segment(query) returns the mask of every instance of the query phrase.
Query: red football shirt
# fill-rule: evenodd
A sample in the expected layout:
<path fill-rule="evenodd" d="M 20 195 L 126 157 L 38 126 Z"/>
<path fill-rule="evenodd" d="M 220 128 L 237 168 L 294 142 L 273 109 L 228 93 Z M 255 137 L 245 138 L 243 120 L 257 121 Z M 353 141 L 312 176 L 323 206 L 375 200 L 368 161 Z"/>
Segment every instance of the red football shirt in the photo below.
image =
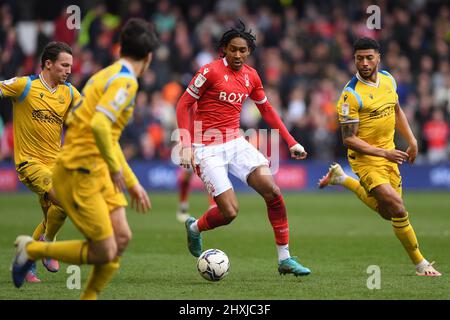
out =
<path fill-rule="evenodd" d="M 240 71 L 236 71 L 229 67 L 225 58 L 214 61 L 202 67 L 196 74 L 186 89 L 187 93 L 197 100 L 197 108 L 194 114 L 195 128 L 194 143 L 202 143 L 207 144 L 214 143 L 224 143 L 239 137 L 240 118 L 243 102 L 249 97 L 257 104 L 264 104 L 267 100 L 261 80 L 256 70 L 244 64 Z"/>

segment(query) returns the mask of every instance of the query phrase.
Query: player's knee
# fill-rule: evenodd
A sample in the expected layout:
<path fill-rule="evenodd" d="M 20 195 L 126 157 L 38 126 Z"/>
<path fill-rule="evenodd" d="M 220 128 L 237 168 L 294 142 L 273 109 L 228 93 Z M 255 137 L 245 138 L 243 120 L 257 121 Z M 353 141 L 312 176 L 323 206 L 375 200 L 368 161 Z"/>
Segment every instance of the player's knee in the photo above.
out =
<path fill-rule="evenodd" d="M 265 200 L 265 201 L 269 201 L 274 199 L 280 196 L 281 195 L 281 191 L 279 187 L 278 186 L 274 184 L 270 190 L 266 192 L 265 191 L 262 195 Z"/>
<path fill-rule="evenodd" d="M 117 250 L 118 248 L 116 243 L 114 242 L 116 241 L 111 241 L 105 246 L 103 248 L 98 254 L 98 259 L 100 263 L 107 263 L 112 261 L 117 255 Z"/>
<path fill-rule="evenodd" d="M 384 210 L 380 207 L 379 206 L 378 212 L 381 217 L 386 220 L 390 221 L 392 217 L 392 215 L 386 210 Z"/>
<path fill-rule="evenodd" d="M 116 257 L 117 253 L 117 246 L 115 242 L 116 241 L 108 241 L 108 243 L 99 244 L 97 245 L 93 245 L 90 247 L 90 251 L 88 255 L 89 263 L 96 264 L 102 264 L 107 263 L 111 261 Z"/>
<path fill-rule="evenodd" d="M 113 243 L 115 244 L 110 246 L 105 251 L 105 255 L 104 257 L 106 261 L 104 262 L 106 263 L 111 262 L 117 255 L 118 249 L 117 244 Z"/>
<path fill-rule="evenodd" d="M 394 215 L 394 211 L 396 215 L 404 215 L 405 211 L 405 207 L 404 206 L 403 201 L 400 196 L 396 193 L 393 193 L 391 196 L 391 207 Z"/>
<path fill-rule="evenodd" d="M 119 235 L 118 236 L 116 240 L 117 242 L 117 247 L 118 255 L 122 255 L 123 251 L 124 252 L 132 238 L 132 234 L 131 230 L 126 230 L 128 231 L 123 232 Z"/>
<path fill-rule="evenodd" d="M 229 223 L 236 218 L 239 210 L 238 204 L 232 203 L 230 203 L 220 208 L 220 211 L 227 223 Z"/>
<path fill-rule="evenodd" d="M 127 244 L 132 240 L 133 236 L 133 235 L 131 231 L 132 230 L 128 230 L 128 231 L 126 235 L 126 240 Z"/>
<path fill-rule="evenodd" d="M 381 206 L 386 209 L 385 210 L 383 210 L 387 212 L 387 216 L 391 218 L 401 218 L 405 216 L 406 216 L 406 211 L 401 198 L 395 195 L 391 195 L 391 196 L 386 198 L 381 201 Z"/>
<path fill-rule="evenodd" d="M 401 199 L 397 201 L 397 203 L 393 206 L 392 211 L 392 217 L 395 218 L 405 218 L 407 215 L 406 208 L 405 208 L 402 200 Z"/>

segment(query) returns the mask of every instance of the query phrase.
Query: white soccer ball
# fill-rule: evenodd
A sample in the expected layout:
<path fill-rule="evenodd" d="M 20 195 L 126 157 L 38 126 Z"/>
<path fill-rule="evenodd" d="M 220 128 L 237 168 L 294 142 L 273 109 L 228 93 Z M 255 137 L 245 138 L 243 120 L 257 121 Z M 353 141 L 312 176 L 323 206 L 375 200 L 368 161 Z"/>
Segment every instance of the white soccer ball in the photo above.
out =
<path fill-rule="evenodd" d="M 223 251 L 216 249 L 208 249 L 202 253 L 198 259 L 197 264 L 197 269 L 201 276 L 207 280 L 212 281 L 218 281 L 224 278 L 228 274 L 229 270 L 230 264 L 229 260 L 227 256 Z"/>

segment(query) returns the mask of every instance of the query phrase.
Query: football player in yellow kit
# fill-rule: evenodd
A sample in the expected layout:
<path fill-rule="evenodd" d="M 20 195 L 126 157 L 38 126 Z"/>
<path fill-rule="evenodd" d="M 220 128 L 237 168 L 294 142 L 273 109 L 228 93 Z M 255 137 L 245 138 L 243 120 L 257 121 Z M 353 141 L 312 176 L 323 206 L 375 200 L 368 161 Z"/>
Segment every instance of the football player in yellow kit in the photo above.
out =
<path fill-rule="evenodd" d="M 337 108 L 342 131 L 343 141 L 348 148 L 348 159 L 353 172 L 359 177 L 359 181 L 345 174 L 339 164 L 333 164 L 326 175 L 319 182 L 320 188 L 330 185 L 342 185 L 353 192 L 368 206 L 379 213 L 383 218 L 392 222 L 394 232 L 404 247 L 416 268 L 416 274 L 420 276 L 438 276 L 442 275 L 422 255 L 419 249 L 417 238 L 409 220 L 409 215 L 405 208 L 402 198 L 402 190 L 401 177 L 398 166 L 406 161 L 413 163 L 417 155 L 418 149 L 417 142 L 411 130 L 406 117 L 398 103 L 397 87 L 395 79 L 386 71 L 377 69 L 380 62 L 379 43 L 369 38 L 361 38 L 355 42 L 354 48 L 355 64 L 358 72 L 346 85 L 337 104 Z M 399 131 L 409 144 L 406 152 L 395 149 L 394 138 L 395 129 Z"/>
<path fill-rule="evenodd" d="M 19 77 L 0 82 L 0 97 L 4 98 L 8 97 L 12 99 L 13 107 L 14 137 L 14 157 L 16 169 L 19 178 L 29 189 L 37 194 L 44 214 L 44 219 L 36 228 L 33 234 L 33 240 L 53 241 L 58 231 L 64 223 L 66 215 L 55 197 L 51 175 L 51 171 L 61 147 L 61 138 L 64 120 L 74 102 L 80 97 L 78 90 L 66 81 L 71 72 L 72 62 L 72 50 L 67 44 L 60 42 L 51 42 L 44 48 L 41 58 L 42 72 L 38 75 Z M 54 272 L 59 271 L 59 264 L 57 260 L 44 258 L 43 263 L 47 270 Z M 34 264 L 25 279 L 29 282 L 39 282 Z"/>
<path fill-rule="evenodd" d="M 131 238 L 131 232 L 126 217 L 125 208 L 127 202 L 122 190 L 126 187 L 132 200 L 132 206 L 141 212 L 147 212 L 151 205 L 147 194 L 126 162 L 118 141 L 122 131 L 132 116 L 138 84 L 137 78 L 143 75 L 151 62 L 153 50 L 158 46 L 158 40 L 150 24 L 141 19 L 130 19 L 124 27 L 120 36 L 120 60 L 93 75 L 88 81 L 82 91 L 82 97 L 70 113 L 66 122 L 67 128 L 64 144 L 53 171 L 53 177 L 56 196 L 72 221 L 85 237 L 87 241 L 79 240 L 46 243 L 38 242 L 27 236 L 19 236 L 16 240 L 16 255 L 12 270 L 14 284 L 18 287 L 22 285 L 24 275 L 33 261 L 43 257 L 49 257 L 73 264 L 94 264 L 86 287 L 80 299 L 96 299 L 99 292 L 105 287 L 119 267 L 119 259 Z"/>

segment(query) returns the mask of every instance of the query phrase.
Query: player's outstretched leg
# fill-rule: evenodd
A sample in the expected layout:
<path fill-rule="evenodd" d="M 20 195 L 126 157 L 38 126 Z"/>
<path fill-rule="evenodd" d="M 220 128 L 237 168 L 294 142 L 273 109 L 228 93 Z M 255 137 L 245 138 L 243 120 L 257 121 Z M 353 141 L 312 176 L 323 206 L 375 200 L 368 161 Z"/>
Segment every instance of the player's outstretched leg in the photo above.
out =
<path fill-rule="evenodd" d="M 11 270 L 12 270 L 12 279 L 14 284 L 17 288 L 21 287 L 24 281 L 26 276 L 32 267 L 34 261 L 30 259 L 27 253 L 26 248 L 27 244 L 28 244 L 34 240 L 29 236 L 19 236 L 16 238 L 15 245 L 16 251 Z"/>
<path fill-rule="evenodd" d="M 200 233 L 197 227 L 197 230 L 192 230 L 195 228 L 191 228 L 191 224 L 192 226 L 197 221 L 194 217 L 190 217 L 185 221 L 185 225 L 187 234 L 187 238 L 188 248 L 190 252 L 194 257 L 198 257 L 201 255 L 202 251 L 202 238 Z"/>
<path fill-rule="evenodd" d="M 287 216 L 287 212 L 284 200 L 281 194 L 277 194 L 273 199 L 265 199 L 268 213 L 268 217 L 273 229 L 278 253 L 278 258 L 279 262 L 278 267 L 279 274 L 292 274 L 296 276 L 305 276 L 311 274 L 310 270 L 299 263 L 296 257 L 291 257 L 289 251 L 289 226 Z"/>
<path fill-rule="evenodd" d="M 264 165 L 257 168 L 250 173 L 247 180 L 248 184 L 264 198 L 266 204 L 268 217 L 274 233 L 276 246 L 278 254 L 278 272 L 281 274 L 292 274 L 296 276 L 305 276 L 311 273 L 311 270 L 301 265 L 296 258 L 291 256 L 289 250 L 289 226 L 286 206 L 283 197 L 279 188 L 274 181 L 269 168 L 265 165 Z"/>
<path fill-rule="evenodd" d="M 320 189 L 327 187 L 329 185 L 341 185 L 344 183 L 345 179 L 347 176 L 344 172 L 341 166 L 337 163 L 333 163 L 329 168 L 327 174 L 320 179 L 318 184 Z"/>
<path fill-rule="evenodd" d="M 416 274 L 422 276 L 440 276 L 441 274 L 433 268 L 432 263 L 430 263 L 425 259 L 420 250 L 418 241 L 415 232 L 409 219 L 409 215 L 404 205 L 401 195 L 401 189 L 397 190 L 392 187 L 392 183 L 384 183 L 377 186 L 371 190 L 379 204 L 380 215 L 384 217 L 390 217 L 394 233 L 401 243 L 406 251 L 412 262 L 416 268 Z"/>
<path fill-rule="evenodd" d="M 392 217 L 391 219 L 393 230 L 396 236 L 402 244 L 416 268 L 416 274 L 419 276 L 441 276 L 441 273 L 434 269 L 433 264 L 428 262 L 424 257 L 420 251 L 418 241 L 414 230 L 409 219 L 409 215 L 406 211 L 403 217 Z"/>
<path fill-rule="evenodd" d="M 338 163 L 333 163 L 330 167 L 326 175 L 322 177 L 319 181 L 318 185 L 320 189 L 322 189 L 330 185 L 341 185 L 356 194 L 359 199 L 374 211 L 378 212 L 378 204 L 375 198 L 367 194 L 366 190 L 361 186 L 359 181 L 347 175 L 342 168 Z"/>

